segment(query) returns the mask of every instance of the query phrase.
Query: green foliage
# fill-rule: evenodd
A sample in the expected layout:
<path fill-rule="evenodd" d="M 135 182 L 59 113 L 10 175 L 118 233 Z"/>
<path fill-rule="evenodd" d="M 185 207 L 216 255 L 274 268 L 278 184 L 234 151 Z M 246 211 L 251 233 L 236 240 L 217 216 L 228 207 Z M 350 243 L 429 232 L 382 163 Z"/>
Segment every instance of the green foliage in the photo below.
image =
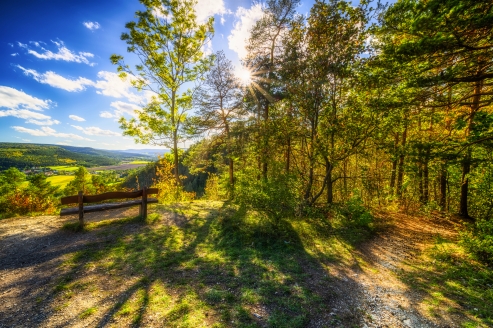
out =
<path fill-rule="evenodd" d="M 164 157 L 159 159 L 156 168 L 156 178 L 154 184 L 159 190 L 158 198 L 161 203 L 170 203 L 184 201 L 189 201 L 195 199 L 195 193 L 185 191 L 182 185 L 178 183 L 172 173 L 173 169 L 172 158 L 168 157 Z"/>
<path fill-rule="evenodd" d="M 201 79 L 210 66 L 213 57 L 203 54 L 203 48 L 213 34 L 213 20 L 212 16 L 203 26 L 197 23 L 194 7 L 194 1 L 183 0 L 179 1 L 140 0 L 146 10 L 136 12 L 137 22 L 133 21 L 126 24 L 128 32 L 122 34 L 121 39 L 127 43 L 127 51 L 136 55 L 141 62 L 132 69 L 125 63 L 123 57 L 115 54 L 111 56 L 111 62 L 116 65 L 122 79 L 132 77 L 131 82 L 139 91 L 144 89 L 153 93 L 153 99 L 137 112 L 138 117 L 127 121 L 123 116 L 120 123 L 125 135 L 133 136 L 135 141 L 145 144 L 151 144 L 166 145 L 173 149 L 174 157 L 175 180 L 180 183 L 178 168 L 178 143 L 183 136 L 183 124 L 186 118 L 186 112 L 192 108 L 193 89 L 184 89 L 186 84 Z"/>
<path fill-rule="evenodd" d="M 222 190 L 220 182 L 220 177 L 216 174 L 209 174 L 209 175 L 206 181 L 205 192 L 205 198 L 211 200 L 220 200 L 224 198 L 226 193 Z"/>
<path fill-rule="evenodd" d="M 461 244 L 468 250 L 473 254 L 480 260 L 493 265 L 493 220 L 481 219 L 483 220 L 477 220 L 468 230 L 461 232 Z"/>
<path fill-rule="evenodd" d="M 295 216 L 296 210 L 300 206 L 301 202 L 298 183 L 294 177 L 280 172 L 269 177 L 269 179 L 260 178 L 260 171 L 253 169 L 249 169 L 238 173 L 235 191 L 235 199 L 238 204 L 246 209 L 253 210 L 266 215 L 269 220 L 274 227 L 279 227 L 282 220 Z"/>
<path fill-rule="evenodd" d="M 46 179 L 48 178 L 43 174 L 35 174 L 37 175 L 30 176 L 28 180 L 30 181 L 29 185 L 23 192 L 29 197 L 30 205 L 30 212 L 38 212 L 52 214 L 56 211 L 58 204 L 58 198 L 60 195 L 60 191 L 58 187 L 50 185 L 52 184 Z"/>
<path fill-rule="evenodd" d="M 347 201 L 341 204 L 334 205 L 333 210 L 333 214 L 335 219 L 339 221 L 342 225 L 351 227 L 360 228 L 364 228 L 368 230 L 374 230 L 374 220 L 373 216 L 369 210 L 365 207 L 361 198 L 359 195 L 359 192 L 355 191 L 353 196 Z"/>
<path fill-rule="evenodd" d="M 70 181 L 67 185 L 64 190 L 64 194 L 68 196 L 78 194 L 79 191 L 81 191 L 85 194 L 95 194 L 96 188 L 92 185 L 91 180 L 91 174 L 87 170 L 87 169 L 83 167 L 79 167 L 79 169 L 75 172 L 75 176 L 74 180 Z"/>
<path fill-rule="evenodd" d="M 38 174 L 30 176 L 26 181 L 26 175 L 15 168 L 10 168 L 0 174 L 0 217 L 5 217 L 19 215 L 41 213 L 51 214 L 55 212 L 58 206 L 59 188 L 51 185 L 44 174 Z"/>

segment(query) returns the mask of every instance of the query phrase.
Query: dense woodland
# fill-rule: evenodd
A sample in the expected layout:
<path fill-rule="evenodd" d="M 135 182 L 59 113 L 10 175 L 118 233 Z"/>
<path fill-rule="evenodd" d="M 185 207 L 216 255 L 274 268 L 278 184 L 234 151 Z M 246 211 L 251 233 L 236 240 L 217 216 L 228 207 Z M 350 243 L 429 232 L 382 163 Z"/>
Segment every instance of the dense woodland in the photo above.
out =
<path fill-rule="evenodd" d="M 122 55 L 113 55 L 111 59 L 123 78 L 133 75 L 135 87 L 152 91 L 157 95 L 140 113 L 137 119 L 119 121 L 124 133 L 143 143 L 166 145 L 173 149 L 175 185 L 180 188 L 178 142 L 195 135 L 200 140 L 187 151 L 183 161 L 191 172 L 216 171 L 209 183 L 209 189 L 248 207 L 264 212 L 276 222 L 287 216 L 306 213 L 315 208 L 328 210 L 334 206 L 351 202 L 362 202 L 366 207 L 392 206 L 406 210 L 443 211 L 477 222 L 479 231 L 491 236 L 493 208 L 493 114 L 492 110 L 493 56 L 493 5 L 490 1 L 454 0 L 403 0 L 389 6 L 363 1 L 357 6 L 338 0 L 316 1 L 307 17 L 297 14 L 298 0 L 267 0 L 264 17 L 252 29 L 243 65 L 247 71 L 245 80 L 235 76 L 232 64 L 222 52 L 206 57 L 200 48 L 213 34 L 212 20 L 204 25 L 195 24 L 191 2 L 170 3 L 157 9 L 152 1 L 141 1 L 150 9 L 136 13 L 137 21 L 128 23 L 122 37 L 141 64 L 133 68 L 126 64 Z M 200 86 L 183 92 L 183 86 L 192 81 L 201 81 Z M 482 250 L 491 254 L 493 244 L 485 239 Z M 158 16 L 152 10 L 161 10 Z"/>

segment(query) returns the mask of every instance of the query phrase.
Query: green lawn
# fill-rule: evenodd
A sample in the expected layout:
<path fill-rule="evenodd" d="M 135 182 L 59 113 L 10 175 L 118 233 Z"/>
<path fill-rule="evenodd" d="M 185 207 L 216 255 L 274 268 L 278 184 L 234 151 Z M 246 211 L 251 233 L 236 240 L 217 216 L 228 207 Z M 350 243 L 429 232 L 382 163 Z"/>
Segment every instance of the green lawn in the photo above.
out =
<path fill-rule="evenodd" d="M 144 164 L 153 163 L 150 161 L 144 161 L 140 160 L 136 160 L 129 163 L 130 164 Z"/>
<path fill-rule="evenodd" d="M 70 181 L 74 180 L 75 176 L 72 175 L 68 176 L 63 175 L 60 175 L 56 176 L 51 176 L 47 178 L 47 181 L 51 183 L 54 186 L 59 186 L 62 190 Z"/>

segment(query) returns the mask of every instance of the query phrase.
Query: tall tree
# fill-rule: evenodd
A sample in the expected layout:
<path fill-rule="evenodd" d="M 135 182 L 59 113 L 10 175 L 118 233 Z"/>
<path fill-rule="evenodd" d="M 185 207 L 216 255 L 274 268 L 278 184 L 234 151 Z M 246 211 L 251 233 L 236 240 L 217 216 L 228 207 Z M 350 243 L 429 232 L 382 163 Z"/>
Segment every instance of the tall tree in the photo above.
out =
<path fill-rule="evenodd" d="M 153 92 L 153 98 L 137 113 L 139 118 L 127 120 L 121 117 L 120 123 L 125 135 L 133 136 L 137 142 L 146 144 L 163 145 L 173 149 L 174 159 L 174 173 L 176 182 L 181 183 L 178 171 L 178 143 L 183 137 L 182 131 L 187 112 L 192 108 L 192 100 L 195 88 L 190 87 L 190 83 L 198 80 L 206 73 L 212 62 L 212 56 L 204 55 L 204 47 L 213 34 L 213 20 L 212 16 L 205 24 L 197 24 L 194 6 L 195 2 L 188 0 L 140 0 L 147 10 L 136 12 L 137 22 L 132 21 L 126 24 L 129 33 L 122 33 L 121 39 L 128 44 L 127 51 L 136 55 L 140 62 L 133 70 L 125 63 L 123 57 L 115 54 L 111 56 L 111 62 L 117 66 L 122 78 L 130 76 L 132 84 L 139 90 L 147 90 Z"/>
<path fill-rule="evenodd" d="M 234 163 L 232 151 L 231 128 L 232 123 L 243 115 L 242 100 L 242 88 L 238 79 L 235 75 L 233 66 L 231 61 L 226 58 L 225 53 L 221 51 L 216 54 L 213 66 L 207 75 L 203 84 L 199 90 L 195 101 L 199 109 L 198 114 L 200 128 L 218 133 L 226 146 L 226 150 L 228 161 L 229 180 L 230 188 L 233 188 L 234 182 Z"/>
<path fill-rule="evenodd" d="M 426 90 L 428 94 L 423 102 L 424 107 L 435 108 L 442 107 L 443 112 L 452 108 L 456 112 L 457 128 L 463 131 L 463 145 L 461 191 L 459 214 L 468 217 L 468 202 L 469 176 L 473 162 L 471 146 L 492 138 L 490 134 L 479 133 L 475 126 L 478 125 L 481 112 L 493 103 L 491 84 L 493 77 L 493 35 L 491 31 L 493 27 L 493 4 L 487 1 L 461 0 L 432 0 L 428 1 L 408 0 L 401 0 L 389 8 L 383 17 L 382 28 L 383 53 L 397 63 L 414 67 L 415 73 L 409 77 L 409 84 Z"/>
<path fill-rule="evenodd" d="M 296 15 L 296 9 L 301 0 L 268 0 L 266 3 L 266 9 L 263 16 L 252 29 L 248 45 L 247 46 L 248 54 L 244 61 L 247 66 L 254 71 L 254 78 L 252 91 L 256 100 L 257 121 L 259 132 L 258 140 L 260 144 L 259 148 L 260 154 L 260 165 L 264 179 L 267 178 L 268 169 L 269 139 L 270 134 L 269 127 L 270 106 L 282 97 L 282 86 L 277 82 L 278 78 L 277 72 L 281 63 L 279 60 L 283 52 L 283 39 L 287 34 L 289 28 Z"/>

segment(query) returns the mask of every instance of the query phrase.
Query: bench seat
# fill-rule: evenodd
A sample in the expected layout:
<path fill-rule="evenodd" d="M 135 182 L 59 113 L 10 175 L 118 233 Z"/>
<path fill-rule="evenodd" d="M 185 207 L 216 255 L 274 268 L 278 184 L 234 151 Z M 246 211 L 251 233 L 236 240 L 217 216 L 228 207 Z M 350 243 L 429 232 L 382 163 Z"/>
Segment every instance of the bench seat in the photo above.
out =
<path fill-rule="evenodd" d="M 83 213 L 88 213 L 107 210 L 130 207 L 133 206 L 138 206 L 142 204 L 142 200 L 133 200 L 131 201 L 127 201 L 116 203 L 108 203 L 93 205 L 83 206 Z M 60 210 L 60 216 L 74 215 L 79 213 L 79 207 L 73 208 L 65 208 Z M 147 203 L 158 203 L 158 200 L 154 198 L 147 198 Z"/>

